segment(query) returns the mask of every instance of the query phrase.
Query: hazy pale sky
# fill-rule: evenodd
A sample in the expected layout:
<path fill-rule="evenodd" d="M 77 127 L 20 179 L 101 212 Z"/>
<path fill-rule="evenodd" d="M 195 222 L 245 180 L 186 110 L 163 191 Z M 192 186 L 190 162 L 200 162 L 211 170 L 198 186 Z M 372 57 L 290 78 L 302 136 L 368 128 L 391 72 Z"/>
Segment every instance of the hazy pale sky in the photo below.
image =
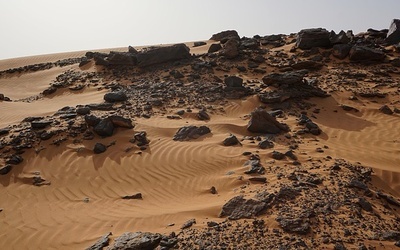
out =
<path fill-rule="evenodd" d="M 0 0 L 0 59 L 72 51 L 146 45 L 192 41 L 209 39 L 211 35 L 223 30 L 234 29 L 242 36 L 295 33 L 304 28 L 321 27 L 336 31 L 352 29 L 355 33 L 365 31 L 369 28 L 381 29 L 388 28 L 393 18 L 400 18 L 400 0 L 249 0 L 245 1 L 232 0 L 81 0 Z"/>

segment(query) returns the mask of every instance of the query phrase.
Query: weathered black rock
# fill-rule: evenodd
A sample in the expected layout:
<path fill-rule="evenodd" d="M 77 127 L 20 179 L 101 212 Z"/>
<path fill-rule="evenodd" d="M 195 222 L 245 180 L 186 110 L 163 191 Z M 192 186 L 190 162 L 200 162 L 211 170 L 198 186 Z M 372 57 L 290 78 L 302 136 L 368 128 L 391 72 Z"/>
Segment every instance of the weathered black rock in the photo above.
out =
<path fill-rule="evenodd" d="M 297 34 L 296 47 L 300 48 L 301 49 L 310 49 L 316 47 L 322 47 L 326 48 L 331 46 L 330 37 L 330 31 L 329 33 L 326 29 L 320 28 L 316 28 L 314 29 L 306 29 L 302 30 Z"/>
<path fill-rule="evenodd" d="M 91 246 L 85 249 L 88 250 L 101 250 L 105 247 L 109 245 L 109 237 L 113 234 L 110 232 L 103 236 Z"/>
<path fill-rule="evenodd" d="M 90 113 L 90 108 L 88 107 L 77 107 L 76 109 L 76 113 L 79 115 L 86 115 Z"/>
<path fill-rule="evenodd" d="M 113 122 L 108 118 L 104 118 L 106 119 L 102 119 L 94 128 L 94 132 L 100 136 L 107 137 L 107 136 L 111 136 L 113 135 L 114 127 Z"/>
<path fill-rule="evenodd" d="M 224 90 L 225 93 L 227 98 L 239 99 L 249 94 L 249 90 L 245 87 L 243 85 L 243 79 L 239 77 L 235 76 L 229 76 L 224 79 L 224 81 L 225 85 Z"/>
<path fill-rule="evenodd" d="M 330 37 L 331 44 L 348 44 L 351 40 L 351 39 L 348 35 L 348 33 L 347 33 L 342 30 L 338 33 L 340 34 L 336 34 L 333 30 L 332 32 L 331 30 Z"/>
<path fill-rule="evenodd" d="M 274 147 L 274 143 L 271 141 L 267 139 L 263 139 L 265 140 L 260 141 L 258 145 L 260 149 L 265 149 L 272 148 Z"/>
<path fill-rule="evenodd" d="M 309 233 L 311 229 L 309 222 L 300 218 L 289 218 L 281 217 L 281 216 L 276 219 L 284 231 L 290 233 L 295 233 L 304 235 Z"/>
<path fill-rule="evenodd" d="M 392 115 L 394 113 L 391 108 L 386 105 L 385 105 L 380 108 L 378 109 L 383 113 L 388 115 Z"/>
<path fill-rule="evenodd" d="M 114 126 L 115 127 L 119 127 L 126 128 L 130 129 L 134 127 L 134 126 L 131 119 L 125 118 L 121 116 L 115 115 L 111 116 L 108 117 L 108 118 L 112 123 Z"/>
<path fill-rule="evenodd" d="M 35 129 L 41 129 L 45 128 L 51 124 L 52 124 L 52 121 L 44 120 L 40 120 L 38 121 L 32 121 L 31 123 L 31 127 Z"/>
<path fill-rule="evenodd" d="M 201 41 L 197 41 L 199 42 L 194 42 L 194 43 L 193 47 L 197 47 L 202 46 L 207 44 L 208 43 Z"/>
<path fill-rule="evenodd" d="M 333 46 L 332 55 L 337 58 L 339 59 L 343 59 L 347 57 L 350 51 L 352 46 L 348 44 L 337 44 Z"/>
<path fill-rule="evenodd" d="M 250 177 L 249 180 L 250 181 L 264 183 L 266 183 L 267 179 L 266 177 L 258 176 L 254 177 Z"/>
<path fill-rule="evenodd" d="M 301 125 L 305 125 L 307 132 L 308 132 L 314 135 L 320 135 L 322 132 L 323 131 L 319 128 L 320 127 L 305 115 L 303 114 L 301 115 L 300 115 L 298 124 Z"/>
<path fill-rule="evenodd" d="M 159 47 L 145 51 L 146 52 L 141 52 L 135 55 L 137 60 L 138 66 L 142 67 L 146 67 L 152 65 L 158 64 L 170 61 L 174 61 L 189 58 L 191 57 L 190 53 L 190 49 L 184 44 L 175 44 L 175 45 L 163 47 Z"/>
<path fill-rule="evenodd" d="M 84 118 L 86 123 L 90 126 L 96 126 L 101 120 L 101 119 L 93 115 L 85 115 L 85 117 Z"/>
<path fill-rule="evenodd" d="M 201 120 L 210 120 L 210 116 L 208 114 L 205 110 L 200 110 L 197 115 L 198 119 Z"/>
<path fill-rule="evenodd" d="M 237 32 L 238 31 L 232 30 L 226 30 L 228 31 L 223 31 L 212 35 L 212 36 L 209 40 L 221 41 L 231 39 L 239 40 L 240 38 Z"/>
<path fill-rule="evenodd" d="M 218 51 L 222 49 L 222 47 L 220 43 L 216 43 L 218 44 L 211 44 L 208 50 L 208 53 L 213 53 Z"/>
<path fill-rule="evenodd" d="M 285 158 L 285 154 L 282 153 L 277 151 L 273 151 L 272 154 L 272 158 L 276 160 L 283 160 Z"/>
<path fill-rule="evenodd" d="M 184 229 L 186 229 L 190 227 L 194 224 L 196 224 L 196 220 L 195 219 L 191 219 L 187 221 L 181 226 L 182 231 Z"/>
<path fill-rule="evenodd" d="M 242 88 L 243 86 L 243 79 L 239 77 L 235 76 L 229 76 L 224 79 L 224 84 L 225 82 L 226 87 L 231 88 Z"/>
<path fill-rule="evenodd" d="M 400 240 L 400 231 L 396 231 L 390 230 L 392 231 L 387 231 L 382 233 L 382 238 L 385 240 L 389 240 L 396 241 Z"/>
<path fill-rule="evenodd" d="M 113 51 L 111 52 L 110 52 L 107 58 L 108 63 L 111 65 L 135 65 L 136 63 L 136 59 L 135 55 L 129 52 L 117 52 Z"/>
<path fill-rule="evenodd" d="M 361 197 L 360 197 L 357 202 L 358 205 L 364 210 L 368 212 L 372 212 L 373 210 L 371 203 L 368 202 L 365 198 Z"/>
<path fill-rule="evenodd" d="M 272 116 L 265 110 L 261 109 L 257 109 L 251 113 L 251 117 L 247 127 L 247 130 L 254 133 L 260 133 L 277 134 L 283 132 L 287 132 L 289 129 L 287 125 L 285 124 L 280 123 Z"/>
<path fill-rule="evenodd" d="M 223 145 L 226 146 L 233 146 L 239 144 L 240 144 L 240 142 L 236 136 L 231 134 L 230 136 L 225 139 L 224 138 Z"/>
<path fill-rule="evenodd" d="M 107 102 L 111 103 L 118 102 L 122 102 L 127 100 L 128 98 L 125 92 L 121 91 L 117 91 L 113 92 L 107 93 L 104 95 L 104 100 Z"/>
<path fill-rule="evenodd" d="M 393 197 L 387 194 L 381 192 L 377 192 L 377 196 L 380 198 L 384 199 L 390 204 L 400 207 L 400 201 L 399 201 Z"/>
<path fill-rule="evenodd" d="M 233 39 L 229 39 L 223 46 L 222 50 L 220 51 L 221 55 L 225 56 L 228 59 L 232 59 L 238 56 L 239 54 L 239 43 L 237 40 Z"/>
<path fill-rule="evenodd" d="M 244 196 L 236 196 L 228 201 L 222 208 L 221 213 L 220 211 L 219 217 L 223 217 L 228 216 L 228 218 L 232 220 L 236 220 L 244 218 L 251 218 L 256 216 L 260 214 L 264 211 L 266 207 L 266 203 L 264 202 L 253 199 L 246 199 L 242 197 Z"/>
<path fill-rule="evenodd" d="M 5 135 L 7 135 L 9 133 L 10 129 L 6 128 L 2 128 L 4 129 L 0 129 L 0 136 Z"/>
<path fill-rule="evenodd" d="M 210 133 L 211 133 L 211 131 L 208 127 L 204 126 L 196 127 L 198 126 L 186 126 L 181 128 L 180 128 L 175 135 L 174 134 L 173 140 L 178 141 L 183 141 L 192 139 L 196 139 L 203 135 Z"/>
<path fill-rule="evenodd" d="M 135 193 L 137 194 L 124 196 L 123 195 L 122 199 L 141 199 L 143 198 L 141 193 Z"/>
<path fill-rule="evenodd" d="M 250 160 L 245 163 L 245 166 L 250 166 L 250 169 L 244 172 L 246 174 L 265 174 L 265 169 L 262 165 L 258 157 L 252 157 Z"/>
<path fill-rule="evenodd" d="M 294 69 L 297 70 L 301 70 L 305 69 L 310 70 L 320 70 L 323 66 L 323 64 L 319 62 L 311 60 L 303 60 L 305 61 L 300 61 L 289 65 Z"/>
<path fill-rule="evenodd" d="M 400 20 L 398 19 L 393 19 L 386 37 L 385 41 L 386 43 L 392 45 L 390 44 L 395 44 L 400 42 Z"/>
<path fill-rule="evenodd" d="M 162 235 L 157 233 L 153 234 L 154 233 L 144 232 L 139 232 L 131 233 L 133 232 L 128 232 L 123 234 L 119 237 L 115 239 L 114 243 L 107 249 L 110 250 L 146 250 L 155 249 L 159 244 L 162 238 Z"/>
<path fill-rule="evenodd" d="M 351 61 L 360 62 L 369 62 L 373 61 L 377 62 L 381 62 L 385 59 L 385 55 L 382 51 L 364 46 L 353 46 L 350 51 L 349 53 L 349 57 Z"/>
<path fill-rule="evenodd" d="M 100 143 L 96 143 L 94 147 L 93 152 L 96 154 L 100 154 L 106 151 L 107 150 L 107 146 L 103 145 L 105 144 Z"/>
<path fill-rule="evenodd" d="M 349 187 L 353 188 L 357 188 L 363 190 L 368 190 L 368 186 L 363 182 L 357 179 L 352 179 L 348 184 Z"/>
<path fill-rule="evenodd" d="M 8 164 L 17 165 L 23 162 L 23 160 L 22 156 L 18 155 L 13 155 L 5 162 Z"/>
<path fill-rule="evenodd" d="M 5 175 L 7 174 L 11 171 L 12 167 L 10 164 L 8 164 L 2 167 L 0 167 L 0 175 Z"/>

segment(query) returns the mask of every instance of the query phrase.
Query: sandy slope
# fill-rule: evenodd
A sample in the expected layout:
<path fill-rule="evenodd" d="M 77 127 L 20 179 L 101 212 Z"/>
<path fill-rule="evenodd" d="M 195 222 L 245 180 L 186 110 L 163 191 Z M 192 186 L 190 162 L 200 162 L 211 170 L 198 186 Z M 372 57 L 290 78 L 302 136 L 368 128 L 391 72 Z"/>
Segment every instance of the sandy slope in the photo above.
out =
<path fill-rule="evenodd" d="M 127 231 L 155 231 L 165 233 L 177 230 L 188 219 L 197 218 L 197 227 L 202 227 L 207 220 L 222 221 L 217 217 L 222 205 L 235 194 L 240 194 L 241 186 L 247 183 L 246 179 L 238 180 L 244 170 L 243 163 L 248 159 L 241 154 L 246 151 L 257 151 L 256 145 L 246 144 L 242 146 L 224 147 L 221 143 L 231 132 L 240 138 L 247 135 L 245 117 L 260 104 L 255 96 L 242 100 L 235 100 L 228 103 L 225 114 L 213 114 L 208 124 L 213 134 L 190 142 L 176 142 L 171 139 L 179 127 L 189 124 L 202 125 L 206 122 L 196 120 L 189 116 L 181 120 L 171 120 L 161 116 L 148 119 L 137 119 L 134 131 L 120 128 L 114 137 L 74 144 L 71 140 L 56 147 L 45 141 L 41 145 L 44 149 L 39 152 L 31 150 L 24 154 L 24 162 L 5 176 L 0 176 L 0 206 L 3 210 L 0 214 L 0 249 L 81 249 L 90 245 L 100 236 L 112 230 L 115 236 Z M 358 102 L 357 107 L 360 113 L 342 111 L 337 105 L 346 102 L 346 97 L 335 94 L 325 99 L 314 99 L 310 100 L 323 110 L 314 120 L 325 131 L 318 141 L 308 140 L 302 149 L 308 156 L 300 156 L 301 162 L 311 158 L 322 158 L 321 154 L 314 151 L 318 147 L 328 146 L 323 156 L 329 155 L 334 158 L 341 158 L 354 162 L 359 162 L 374 169 L 374 183 L 393 195 L 400 196 L 400 138 L 400 117 L 385 115 L 378 111 L 379 103 Z M 51 115 L 62 107 L 101 102 L 105 91 L 89 88 L 77 93 L 66 92 L 31 102 L 0 102 L 0 128 L 15 124 L 26 117 Z M 48 70 L 0 78 L 0 92 L 14 100 L 30 97 L 41 93 L 57 75 L 75 66 L 57 67 Z M 0 61 L 1 69 L 67 58 L 82 56 L 81 52 Z M 140 154 L 136 149 L 126 152 L 131 145 L 129 141 L 135 131 L 146 131 L 151 142 L 149 149 Z M 92 150 L 94 143 L 99 141 L 105 144 L 116 142 L 105 154 L 93 155 Z M 30 185 L 31 179 L 37 171 L 45 179 L 51 181 L 51 185 L 38 187 Z M 122 200 L 121 196 L 134 194 L 141 192 L 144 200 Z M 217 195 L 210 194 L 209 189 L 214 185 L 218 191 Z M 288 117 L 287 124 L 295 124 L 295 117 Z M 274 150 L 285 149 L 278 142 Z M 261 152 L 265 156 L 273 149 Z"/>

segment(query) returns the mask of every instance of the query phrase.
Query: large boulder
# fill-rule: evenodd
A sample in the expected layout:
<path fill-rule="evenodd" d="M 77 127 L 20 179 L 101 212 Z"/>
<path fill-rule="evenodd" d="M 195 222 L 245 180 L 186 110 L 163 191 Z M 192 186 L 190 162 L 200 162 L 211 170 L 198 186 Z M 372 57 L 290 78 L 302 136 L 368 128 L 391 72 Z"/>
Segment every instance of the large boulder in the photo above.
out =
<path fill-rule="evenodd" d="M 163 63 L 170 61 L 174 61 L 189 58 L 191 57 L 190 53 L 190 49 L 184 44 L 175 44 L 175 45 L 163 47 L 159 47 L 139 53 L 135 55 L 137 62 L 138 66 L 142 67 L 146 67 L 152 65 Z"/>
<path fill-rule="evenodd" d="M 251 113 L 251 117 L 247 127 L 247 130 L 254 133 L 261 133 L 276 134 L 289 131 L 288 125 L 280 123 L 272 116 L 265 110 L 261 109 L 257 109 Z"/>
<path fill-rule="evenodd" d="M 325 48 L 327 47 L 331 47 L 330 34 L 326 29 L 320 28 L 315 28 L 311 29 L 306 29 L 302 30 L 297 34 L 296 47 L 297 47 L 304 50 L 309 49 L 316 47 L 321 47 Z"/>
<path fill-rule="evenodd" d="M 136 63 L 136 59 L 134 55 L 134 54 L 127 52 L 110 52 L 107 58 L 108 61 L 110 65 L 133 65 Z"/>
<path fill-rule="evenodd" d="M 113 91 L 115 92 L 110 92 L 105 94 L 104 96 L 104 100 L 107 102 L 111 103 L 118 102 L 122 102 L 127 100 L 128 98 L 125 92 L 121 91 Z"/>
<path fill-rule="evenodd" d="M 364 46 L 353 46 L 350 51 L 349 53 L 349 57 L 351 61 L 361 62 L 365 61 L 369 62 L 373 61 L 378 62 L 382 62 L 385 58 L 385 53 L 380 50 L 371 48 Z"/>
<path fill-rule="evenodd" d="M 400 20 L 398 19 L 393 19 L 386 37 L 385 42 L 389 44 L 396 44 L 400 42 Z"/>
<path fill-rule="evenodd" d="M 239 54 L 239 43 L 237 40 L 233 39 L 229 39 L 223 46 L 223 47 L 220 53 L 224 56 L 229 59 L 232 59 L 238 56 Z"/>
<path fill-rule="evenodd" d="M 162 239 L 162 235 L 157 233 L 153 234 L 154 233 L 144 232 L 136 232 L 134 233 L 130 232 L 126 232 L 119 237 L 115 239 L 114 243 L 107 249 L 112 250 L 147 250 L 154 249 L 158 247 Z"/>
<path fill-rule="evenodd" d="M 352 46 L 348 44 L 336 44 L 333 46 L 332 55 L 335 57 L 339 59 L 343 59 L 346 58 L 350 51 Z"/>
<path fill-rule="evenodd" d="M 230 39 L 232 39 L 239 40 L 240 38 L 237 32 L 238 31 L 232 30 L 226 30 L 228 31 L 223 31 L 212 35 L 212 38 L 211 36 L 210 40 L 221 41 L 226 41 Z"/>

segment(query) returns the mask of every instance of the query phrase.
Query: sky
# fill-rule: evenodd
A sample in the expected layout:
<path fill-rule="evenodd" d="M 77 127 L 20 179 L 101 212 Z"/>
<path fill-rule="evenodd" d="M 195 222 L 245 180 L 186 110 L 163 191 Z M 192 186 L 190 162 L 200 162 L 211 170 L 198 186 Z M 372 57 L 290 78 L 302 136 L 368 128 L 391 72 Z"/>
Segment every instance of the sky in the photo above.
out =
<path fill-rule="evenodd" d="M 392 19 L 396 18 L 400 19 L 400 0 L 246 0 L 134 0 L 0 0 L 0 59 L 64 52 L 133 46 L 162 44 L 206 40 L 213 34 L 225 30 L 234 29 L 242 36 L 251 37 L 255 35 L 284 34 L 296 33 L 302 29 L 321 27 L 338 32 L 342 30 L 353 30 L 355 34 L 365 31 L 369 28 L 380 29 L 389 28 Z"/>

